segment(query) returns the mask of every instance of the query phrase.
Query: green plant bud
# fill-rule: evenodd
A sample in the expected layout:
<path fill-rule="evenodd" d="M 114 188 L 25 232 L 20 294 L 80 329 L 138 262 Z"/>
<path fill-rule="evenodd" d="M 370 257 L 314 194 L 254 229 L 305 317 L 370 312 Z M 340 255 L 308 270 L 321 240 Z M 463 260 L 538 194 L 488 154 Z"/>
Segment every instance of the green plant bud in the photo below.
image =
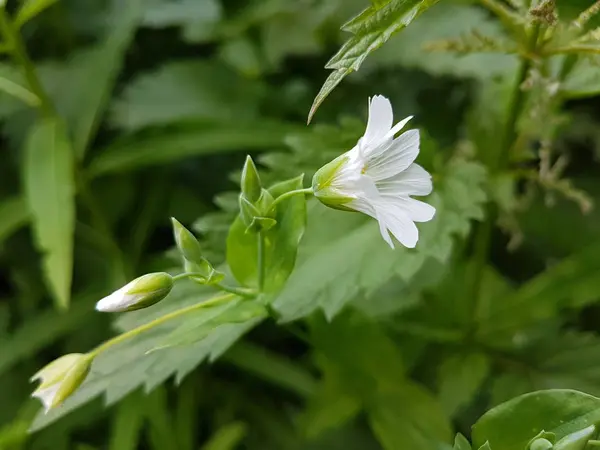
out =
<path fill-rule="evenodd" d="M 178 248 L 185 260 L 189 261 L 198 262 L 202 260 L 202 253 L 200 244 L 194 235 L 178 221 L 174 218 L 171 218 L 174 234 L 175 241 Z"/>
<path fill-rule="evenodd" d="M 131 311 L 148 307 L 158 302 L 166 297 L 170 292 L 173 286 L 173 278 L 167 273 L 159 272 L 144 275 L 136 279 L 96 303 L 96 310 L 103 312 L 120 312 Z"/>
<path fill-rule="evenodd" d="M 344 204 L 350 202 L 353 198 L 340 192 L 332 186 L 332 182 L 336 177 L 339 170 L 343 167 L 347 160 L 348 156 L 344 154 L 320 168 L 313 177 L 312 183 L 312 187 L 315 198 L 325 205 L 332 208 L 347 211 L 352 211 L 352 209 L 345 207 Z"/>
<path fill-rule="evenodd" d="M 533 441 L 529 446 L 529 450 L 547 450 L 552 449 L 553 445 L 550 441 L 544 438 L 538 438 Z"/>
<path fill-rule="evenodd" d="M 596 432 L 596 428 L 593 424 L 583 429 L 570 434 L 557 441 L 553 448 L 555 450 L 583 450 L 587 447 L 587 442 L 594 436 Z"/>
<path fill-rule="evenodd" d="M 248 154 L 243 168 L 241 178 L 241 191 L 244 195 L 251 203 L 255 203 L 259 199 L 261 192 L 261 183 L 257 169 L 251 157 Z"/>
<path fill-rule="evenodd" d="M 260 211 L 246 198 L 244 194 L 240 194 L 239 198 L 240 216 L 243 223 L 248 227 L 251 225 L 255 217 L 260 217 Z"/>
<path fill-rule="evenodd" d="M 73 353 L 61 357 L 44 367 L 31 378 L 31 381 L 41 380 L 40 385 L 31 395 L 40 399 L 44 406 L 46 412 L 55 407 L 60 405 L 71 395 L 72 395 L 83 382 L 89 372 L 92 362 L 92 358 L 87 354 Z"/>

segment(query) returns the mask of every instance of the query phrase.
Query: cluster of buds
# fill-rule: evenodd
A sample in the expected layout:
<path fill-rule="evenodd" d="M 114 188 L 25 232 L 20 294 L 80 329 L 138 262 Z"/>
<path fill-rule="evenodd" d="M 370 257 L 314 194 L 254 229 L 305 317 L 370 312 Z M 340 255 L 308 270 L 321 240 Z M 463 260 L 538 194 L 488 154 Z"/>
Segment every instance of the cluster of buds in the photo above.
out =
<path fill-rule="evenodd" d="M 241 192 L 239 196 L 240 217 L 246 227 L 246 232 L 255 232 L 266 231 L 272 228 L 276 224 L 274 208 L 272 208 L 274 199 L 270 192 L 262 187 L 261 181 L 256 167 L 251 157 L 247 156 L 242 172 L 241 181 Z"/>

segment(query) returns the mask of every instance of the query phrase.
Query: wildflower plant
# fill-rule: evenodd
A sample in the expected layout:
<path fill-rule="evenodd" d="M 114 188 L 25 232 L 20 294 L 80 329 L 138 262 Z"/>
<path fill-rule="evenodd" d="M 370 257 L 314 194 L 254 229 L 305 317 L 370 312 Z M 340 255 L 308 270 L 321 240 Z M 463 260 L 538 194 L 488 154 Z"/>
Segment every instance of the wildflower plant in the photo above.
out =
<path fill-rule="evenodd" d="M 502 233 L 511 252 L 525 239 L 519 218 L 540 192 L 548 206 L 561 197 L 575 203 L 586 214 L 592 209 L 592 197 L 565 178 L 568 165 L 560 137 L 569 124 L 563 106 L 570 99 L 600 90 L 585 83 L 597 78 L 600 32 L 591 24 L 600 10 L 598 1 L 568 20 L 554 0 L 480 0 L 466 6 L 428 0 L 375 0 L 341 28 L 352 34 L 325 66 L 331 71 L 307 112 L 309 125 L 240 120 L 238 136 L 209 122 L 187 123 L 189 111 L 202 118 L 182 86 L 207 68 L 175 64 L 154 75 L 174 82 L 172 104 L 185 104 L 180 110 L 147 107 L 136 95 L 153 84 L 151 78 L 140 81 L 113 105 L 112 124 L 129 130 L 126 139 L 88 161 L 84 152 L 92 143 L 104 95 L 94 98 L 96 109 L 86 114 L 67 115 L 57 108 L 29 57 L 18 27 L 33 13 L 24 6 L 15 16 L 0 7 L 0 26 L 7 50 L 24 75 L 0 84 L 1 90 L 40 111 L 24 140 L 26 216 L 30 218 L 47 285 L 59 309 L 68 310 L 71 296 L 75 230 L 106 252 L 114 291 L 94 297 L 97 312 L 120 313 L 115 322 L 118 334 L 84 353 L 68 353 L 45 365 L 30 380 L 39 383 L 32 394 L 44 407 L 32 425 L 37 431 L 102 393 L 113 404 L 143 384 L 149 393 L 173 375 L 179 384 L 201 361 L 225 358 L 301 396 L 305 407 L 293 420 L 303 437 L 314 438 L 364 416 L 377 443 L 384 449 L 585 450 L 599 446 L 600 398 L 573 389 L 592 385 L 586 363 L 579 367 L 568 356 L 580 347 L 596 358 L 600 341 L 581 332 L 559 335 L 561 310 L 577 311 L 593 302 L 600 266 L 597 241 L 518 287 L 508 282 L 490 263 L 493 233 Z M 170 126 L 157 130 L 179 140 L 172 153 L 202 152 L 220 138 L 229 146 L 284 147 L 289 151 L 247 155 L 240 171 L 232 177 L 240 188 L 216 199 L 222 211 L 204 215 L 196 224 L 188 217 L 170 217 L 174 249 L 156 267 L 138 276 L 125 268 L 130 261 L 141 262 L 145 221 L 156 220 L 151 198 L 143 208 L 131 239 L 131 256 L 122 251 L 111 230 L 117 226 L 100 215 L 90 182 L 103 175 L 163 163 L 167 158 L 158 136 L 143 130 L 163 121 Z M 452 9 L 479 19 L 461 34 L 421 42 L 429 53 L 406 63 L 444 75 L 444 58 L 455 58 L 455 68 L 479 79 L 462 134 L 450 152 L 426 131 L 426 111 L 409 111 L 400 96 L 370 89 L 358 106 L 346 107 L 349 115 L 366 116 L 366 122 L 343 117 L 337 127 L 318 123 L 316 112 L 325 104 L 345 100 L 328 96 L 382 47 L 400 45 L 399 58 L 410 58 L 411 42 L 394 41 L 439 14 L 450 22 Z M 252 358 L 236 357 L 234 344 L 261 324 L 280 329 L 308 347 L 319 381 L 285 361 L 249 349 Z M 255 77 L 251 39 L 235 35 L 248 25 L 242 20 L 215 28 L 213 39 L 230 39 L 218 54 L 250 78 Z M 123 53 L 138 24 L 155 16 L 134 0 L 119 14 L 118 33 L 92 56 Z M 228 124 L 257 111 L 237 107 L 236 83 L 225 83 L 235 117 L 217 101 L 205 109 L 226 116 Z M 502 55 L 502 68 L 460 64 L 479 53 Z M 521 374 L 525 349 L 535 355 L 538 372 Z M 415 381 L 410 374 L 432 363 L 430 379 Z M 78 223 L 76 200 L 89 212 L 90 225 Z M 477 400 L 490 410 L 478 419 L 468 410 Z M 169 184 L 151 180 L 157 198 Z M 94 75 L 103 65 L 92 59 L 88 69 Z M 129 139 L 144 141 L 128 154 Z M 470 440 L 457 432 L 473 425 Z M 109 86 L 117 76 L 108 72 L 103 78 Z M 259 9 L 248 16 L 254 20 L 266 13 Z M 440 110 L 451 100 L 439 97 Z M 187 21 L 183 33 L 195 35 Z M 194 132 L 202 135 L 186 148 Z M 398 111 L 414 114 L 399 120 Z M 214 79 L 226 77 L 215 68 Z M 128 113 L 139 106 L 140 117 Z"/>

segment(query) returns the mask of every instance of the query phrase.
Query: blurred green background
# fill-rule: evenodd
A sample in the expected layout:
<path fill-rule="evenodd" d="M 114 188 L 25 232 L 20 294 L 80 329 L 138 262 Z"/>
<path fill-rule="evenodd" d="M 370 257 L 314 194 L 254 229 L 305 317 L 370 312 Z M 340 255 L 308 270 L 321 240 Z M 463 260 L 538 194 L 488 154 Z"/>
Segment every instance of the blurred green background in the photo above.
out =
<path fill-rule="evenodd" d="M 532 181 L 518 174 L 536 167 L 541 157 L 524 158 L 499 173 L 488 173 L 486 156 L 499 139 L 506 96 L 502 87 L 513 79 L 519 61 L 515 55 L 481 53 L 462 55 L 425 51 L 424 44 L 476 30 L 501 39 L 505 34 L 498 20 L 476 1 L 442 0 L 368 58 L 359 71 L 343 81 L 306 126 L 307 113 L 328 72 L 322 67 L 349 37 L 339 27 L 369 5 L 368 0 L 8 0 L 2 18 L 0 84 L 0 449 L 222 450 L 237 449 L 442 449 L 456 430 L 468 435 L 470 426 L 488 408 L 521 393 L 549 387 L 572 388 L 600 396 L 600 308 L 600 216 L 591 206 L 600 194 L 599 67 L 594 59 L 582 61 L 561 85 L 561 105 L 550 112 L 565 123 L 552 139 L 553 161 L 569 158 L 565 171 Z M 438 217 L 424 228 L 418 250 L 392 253 L 380 243 L 375 224 L 357 215 L 328 211 L 310 201 L 307 233 L 300 249 L 298 273 L 278 301 L 289 323 L 279 326 L 272 321 L 218 331 L 188 349 L 144 355 L 148 342 L 136 340 L 99 364 L 94 380 L 64 411 L 36 419 L 32 435 L 27 432 L 40 409 L 28 380 L 42 366 L 64 353 L 86 351 L 116 333 L 112 317 L 94 312 L 94 302 L 138 275 L 177 266 L 169 217 L 173 216 L 195 231 L 212 263 L 224 263 L 226 230 L 237 213 L 236 188 L 246 153 L 256 158 L 264 181 L 271 183 L 306 173 L 305 184 L 321 165 L 353 146 L 364 130 L 368 97 L 377 94 L 391 98 L 397 120 L 411 114 L 422 133 L 422 153 L 417 161 L 433 173 Z M 160 306 L 116 320 L 116 330 L 124 330 L 206 293 L 183 290 Z M 475 238 L 487 199 L 497 206 L 489 256 L 477 257 Z M 558 1 L 561 21 L 570 19 L 592 3 L 581 0 Z M 544 122 L 527 126 L 543 134 Z"/>

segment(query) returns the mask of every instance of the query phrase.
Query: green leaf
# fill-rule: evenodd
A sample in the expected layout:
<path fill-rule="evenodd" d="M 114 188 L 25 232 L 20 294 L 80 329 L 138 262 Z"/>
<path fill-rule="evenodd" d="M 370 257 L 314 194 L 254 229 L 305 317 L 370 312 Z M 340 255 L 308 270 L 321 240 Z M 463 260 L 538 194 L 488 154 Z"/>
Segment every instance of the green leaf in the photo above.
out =
<path fill-rule="evenodd" d="M 174 330 L 186 322 L 185 314 L 112 347 L 95 359 L 89 376 L 79 389 L 59 408 L 53 410 L 46 414 L 40 412 L 32 425 L 32 430 L 38 430 L 104 393 L 106 405 L 114 404 L 139 387 L 144 386 L 147 393 L 174 375 L 177 384 L 199 364 L 205 360 L 212 362 L 218 358 L 235 342 L 244 334 L 259 323 L 258 319 L 240 324 L 226 324 L 217 328 L 204 339 L 192 345 L 174 348 L 159 352 L 146 353 L 158 345 Z M 119 331 L 130 330 L 181 308 L 209 299 L 212 292 L 193 283 L 185 283 L 175 287 L 169 297 L 169 301 L 159 303 L 150 308 L 128 313 L 119 317 L 116 324 Z"/>
<path fill-rule="evenodd" d="M 49 7 L 58 1 L 56 0 L 24 0 L 21 6 L 18 10 L 16 15 L 14 21 L 15 26 L 20 27 L 30 20 L 32 19 Z"/>
<path fill-rule="evenodd" d="M 143 21 L 145 26 L 155 28 L 159 28 L 175 26 L 181 26 L 185 29 L 190 28 L 209 27 L 219 21 L 222 15 L 222 9 L 220 3 L 216 0 L 206 0 L 199 2 L 192 0 L 181 0 L 177 1 L 163 0 L 150 0 L 145 2 L 144 9 L 144 16 Z"/>
<path fill-rule="evenodd" d="M 569 73 L 565 80 L 561 84 L 560 89 L 564 96 L 568 98 L 581 98 L 592 97 L 600 94 L 600 80 L 599 69 L 597 61 L 586 57 L 580 56 L 575 66 Z"/>
<path fill-rule="evenodd" d="M 296 320 L 322 308 L 328 318 L 334 317 L 349 302 L 360 293 L 372 294 L 391 279 L 398 276 L 405 282 L 411 280 L 428 259 L 432 258 L 443 263 L 447 261 L 452 251 L 454 236 L 465 236 L 468 232 L 471 219 L 481 218 L 483 214 L 482 205 L 486 197 L 482 187 L 486 172 L 478 164 L 464 161 L 454 161 L 449 164 L 438 185 L 434 188 L 437 192 L 425 200 L 437 208 L 436 217 L 430 222 L 420 225 L 421 237 L 415 250 L 400 248 L 392 250 L 384 242 L 375 221 L 360 214 L 335 211 L 317 205 L 311 211 L 307 235 L 301 249 L 301 262 L 292 274 L 284 288 L 274 301 L 274 307 L 281 315 L 281 321 Z"/>
<path fill-rule="evenodd" d="M 30 132 L 25 148 L 24 171 L 25 194 L 32 219 L 36 245 L 42 254 L 44 272 L 52 295 L 58 307 L 65 309 L 69 306 L 73 260 L 73 240 L 75 213 L 74 155 L 64 125 L 57 120 L 47 119 L 35 125 Z"/>
<path fill-rule="evenodd" d="M 201 124 L 193 124 L 181 125 L 164 129 L 157 129 L 137 135 L 126 136 L 100 151 L 98 156 L 91 162 L 88 172 L 90 176 L 95 177 L 111 173 L 119 173 L 174 162 L 191 157 L 222 152 L 258 150 L 281 146 L 285 135 L 289 132 L 298 128 L 285 123 L 263 121 L 259 122 L 236 124 L 214 124 L 209 126 Z"/>
<path fill-rule="evenodd" d="M 381 392 L 372 399 L 367 406 L 368 419 L 375 435 L 385 450 L 411 449 L 416 450 L 431 450 L 441 443 L 450 441 L 451 435 L 450 425 L 440 406 L 432 395 L 416 384 L 406 381 L 399 384 L 397 388 L 392 390 Z"/>
<path fill-rule="evenodd" d="M 235 450 L 242 441 L 248 432 L 248 428 L 246 424 L 242 422 L 232 422 L 218 429 L 210 439 L 202 448 L 202 450 Z"/>
<path fill-rule="evenodd" d="M 500 405 L 487 412 L 473 427 L 473 440 L 474 448 L 483 445 L 487 440 L 492 450 L 522 450 L 539 432 L 544 431 L 556 434 L 557 441 L 572 433 L 577 432 L 591 425 L 597 424 L 600 419 L 600 399 L 580 392 L 569 390 L 549 390 L 535 392 L 523 395 Z"/>
<path fill-rule="evenodd" d="M 378 5 L 370 6 L 342 27 L 343 31 L 348 31 L 354 34 L 330 60 L 326 65 L 326 68 L 336 70 L 328 78 L 315 99 L 308 116 L 308 123 L 319 106 L 328 95 L 341 81 L 348 74 L 359 69 L 361 65 L 368 55 L 382 45 L 395 33 L 406 27 L 419 15 L 437 2 L 439 0 L 389 0 Z"/>
<path fill-rule="evenodd" d="M 263 89 L 259 83 L 243 79 L 233 72 L 220 65 L 204 61 L 193 60 L 168 63 L 151 73 L 143 75 L 133 80 L 126 88 L 121 96 L 112 106 L 110 122 L 115 127 L 130 130 L 134 130 L 153 125 L 159 125 L 189 119 L 200 119 L 210 121 L 240 121 L 255 118 L 258 114 L 258 101 L 262 95 Z"/>
<path fill-rule="evenodd" d="M 428 10 L 405 30 L 401 33 L 392 37 L 384 46 L 369 59 L 368 65 L 374 69 L 404 67 L 420 69 L 437 76 L 447 75 L 487 80 L 496 76 L 506 76 L 515 72 L 518 61 L 514 55 L 496 54 L 477 52 L 462 54 L 444 51 L 426 51 L 425 46 L 433 41 L 455 38 L 475 30 L 488 37 L 500 40 L 508 40 L 500 24 L 483 9 L 474 5 L 447 3 L 442 3 Z"/>
<path fill-rule="evenodd" d="M 296 262 L 297 249 L 304 232 L 306 224 L 306 200 L 304 195 L 295 195 L 277 204 L 275 218 L 277 222 L 275 226 L 264 233 L 265 245 L 265 292 L 276 292 L 283 286 L 293 270 Z M 227 260 L 233 274 L 241 285 L 252 287 L 257 287 L 258 267 L 257 261 L 258 249 L 258 239 L 255 233 L 246 233 L 246 228 L 239 215 L 232 224 L 227 240 Z M 292 190 L 301 189 L 303 175 L 277 184 L 268 189 L 274 198 Z"/>
<path fill-rule="evenodd" d="M 30 216 L 26 201 L 20 197 L 14 197 L 3 200 L 0 204 L 0 243 L 1 243 L 12 235 L 16 231 L 28 222 Z"/>
<path fill-rule="evenodd" d="M 461 433 L 457 433 L 454 443 L 453 450 L 471 450 L 471 446 L 469 442 Z"/>
<path fill-rule="evenodd" d="M 258 319 L 262 319 L 268 316 L 268 312 L 263 305 L 254 300 L 236 299 L 222 305 L 201 309 L 189 315 L 184 323 L 172 332 L 156 347 L 150 351 L 162 350 L 172 347 L 192 344 L 205 338 L 214 330 L 223 325 L 228 324 L 241 324 Z"/>
<path fill-rule="evenodd" d="M 143 401 L 138 393 L 125 399 L 118 407 L 112 423 L 109 450 L 134 450 L 138 448 L 140 432 L 142 428 L 144 415 Z"/>
<path fill-rule="evenodd" d="M 448 416 L 452 417 L 463 407 L 469 404 L 474 398 L 487 376 L 490 370 L 490 364 L 486 356 L 480 353 L 467 353 L 465 354 L 458 354 L 445 358 L 439 367 L 438 378 L 439 376 L 439 400 Z"/>
<path fill-rule="evenodd" d="M 130 0 L 122 4 L 115 2 L 111 16 L 111 26 L 106 37 L 98 44 L 80 55 L 70 63 L 68 77 L 68 95 L 60 97 L 57 102 L 58 109 L 68 123 L 73 140 L 73 146 L 77 155 L 81 159 L 94 136 L 111 95 L 112 91 L 126 54 L 140 21 L 143 8 L 141 0 Z"/>

